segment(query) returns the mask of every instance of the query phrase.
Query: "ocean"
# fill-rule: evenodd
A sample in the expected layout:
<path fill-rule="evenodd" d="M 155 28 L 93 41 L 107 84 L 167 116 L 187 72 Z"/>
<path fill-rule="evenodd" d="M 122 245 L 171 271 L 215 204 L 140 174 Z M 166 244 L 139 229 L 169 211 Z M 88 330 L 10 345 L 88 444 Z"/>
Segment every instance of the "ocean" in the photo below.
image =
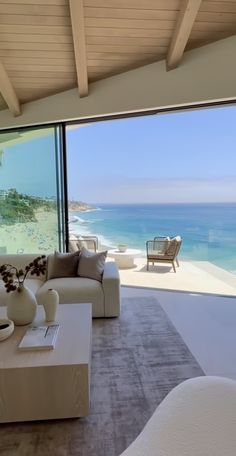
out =
<path fill-rule="evenodd" d="M 156 236 L 173 236 L 180 235 L 183 240 L 180 253 L 180 259 L 207 261 L 236 274 L 236 203 L 208 203 L 206 204 L 127 204 L 117 205 L 107 204 L 94 204 L 97 210 L 85 212 L 74 212 L 70 214 L 70 231 L 81 235 L 90 234 L 97 235 L 101 243 L 109 247 L 114 247 L 122 243 L 126 244 L 131 248 L 136 248 L 141 250 L 144 256 L 146 241 L 152 239 Z"/>

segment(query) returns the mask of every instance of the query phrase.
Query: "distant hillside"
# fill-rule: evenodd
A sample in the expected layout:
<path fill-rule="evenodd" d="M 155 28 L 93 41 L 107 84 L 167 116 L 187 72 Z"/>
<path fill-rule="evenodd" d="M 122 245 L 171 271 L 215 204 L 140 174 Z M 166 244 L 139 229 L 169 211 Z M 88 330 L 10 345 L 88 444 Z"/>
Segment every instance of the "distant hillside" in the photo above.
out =
<path fill-rule="evenodd" d="M 69 211 L 82 211 L 80 212 L 91 210 L 95 210 L 96 208 L 85 203 L 80 201 L 69 201 L 68 205 Z"/>
<path fill-rule="evenodd" d="M 25 194 L 18 193 L 16 189 L 13 188 L 8 190 L 0 190 L 0 220 L 7 224 L 13 224 L 19 222 L 36 222 L 36 212 L 39 210 L 43 210 L 47 212 L 54 210 L 56 210 L 56 201 L 45 198 L 36 197 Z"/>

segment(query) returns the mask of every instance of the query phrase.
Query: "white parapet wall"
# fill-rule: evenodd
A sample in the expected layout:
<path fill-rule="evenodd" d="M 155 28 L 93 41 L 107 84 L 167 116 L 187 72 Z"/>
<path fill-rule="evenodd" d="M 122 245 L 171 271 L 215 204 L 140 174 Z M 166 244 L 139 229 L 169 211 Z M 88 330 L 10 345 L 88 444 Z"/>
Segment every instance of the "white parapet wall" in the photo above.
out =
<path fill-rule="evenodd" d="M 65 92 L 23 105 L 21 116 L 13 117 L 9 110 L 0 111 L 0 129 L 10 128 L 20 126 L 54 122 L 57 121 L 83 119 L 121 113 L 136 112 L 141 110 L 162 109 L 169 107 L 183 106 L 207 102 L 236 99 L 236 61 L 235 57 L 236 41 L 236 35 L 185 53 L 183 60 L 177 69 L 167 72 L 165 60 L 152 64 L 90 84 L 88 97 L 79 98 L 77 88 Z"/>

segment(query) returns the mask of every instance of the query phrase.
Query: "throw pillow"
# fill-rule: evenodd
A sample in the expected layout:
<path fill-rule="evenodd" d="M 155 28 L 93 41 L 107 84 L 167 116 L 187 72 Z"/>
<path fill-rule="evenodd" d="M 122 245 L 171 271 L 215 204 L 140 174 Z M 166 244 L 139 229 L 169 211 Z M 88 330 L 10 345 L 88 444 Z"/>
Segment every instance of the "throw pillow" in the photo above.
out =
<path fill-rule="evenodd" d="M 172 238 L 171 238 L 168 249 L 167 248 L 166 255 L 174 255 L 176 252 L 177 247 L 180 248 L 181 236 L 176 236 Z"/>
<path fill-rule="evenodd" d="M 74 253 L 62 253 L 55 251 L 55 253 L 48 256 L 47 269 L 47 279 L 67 277 L 75 277 L 77 274 L 77 270 L 80 252 L 78 251 Z"/>
<path fill-rule="evenodd" d="M 163 236 L 159 236 L 154 238 L 154 250 L 156 250 L 158 254 L 165 254 L 169 246 L 170 241 L 170 237 L 169 236 L 165 237 Z"/>
<path fill-rule="evenodd" d="M 104 267 L 107 254 L 107 251 L 96 253 L 91 252 L 84 248 L 82 248 L 80 254 L 80 258 L 78 266 L 77 274 L 81 277 L 90 278 L 98 281 L 102 281 L 102 276 L 104 271 Z"/>
<path fill-rule="evenodd" d="M 181 240 L 181 237 L 180 236 L 176 236 L 176 237 L 171 238 L 169 245 L 169 246 L 166 251 L 166 255 L 174 256 L 173 255 L 175 254 L 177 246 Z"/>

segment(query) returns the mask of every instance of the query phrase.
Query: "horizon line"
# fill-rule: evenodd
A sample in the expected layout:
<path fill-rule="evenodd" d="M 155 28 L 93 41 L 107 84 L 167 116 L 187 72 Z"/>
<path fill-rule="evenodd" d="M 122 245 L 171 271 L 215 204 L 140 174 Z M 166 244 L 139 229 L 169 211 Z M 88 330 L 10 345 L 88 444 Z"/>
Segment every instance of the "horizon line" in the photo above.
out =
<path fill-rule="evenodd" d="M 101 204 L 114 205 L 131 205 L 129 204 L 136 205 L 152 205 L 156 204 L 161 205 L 181 205 L 185 204 L 186 205 L 191 204 L 189 205 L 198 204 L 236 204 L 236 201 L 224 201 L 220 202 L 210 201 L 203 202 L 199 201 L 200 202 L 150 202 L 152 203 L 146 202 L 88 202 L 85 204 L 97 205 Z"/>

